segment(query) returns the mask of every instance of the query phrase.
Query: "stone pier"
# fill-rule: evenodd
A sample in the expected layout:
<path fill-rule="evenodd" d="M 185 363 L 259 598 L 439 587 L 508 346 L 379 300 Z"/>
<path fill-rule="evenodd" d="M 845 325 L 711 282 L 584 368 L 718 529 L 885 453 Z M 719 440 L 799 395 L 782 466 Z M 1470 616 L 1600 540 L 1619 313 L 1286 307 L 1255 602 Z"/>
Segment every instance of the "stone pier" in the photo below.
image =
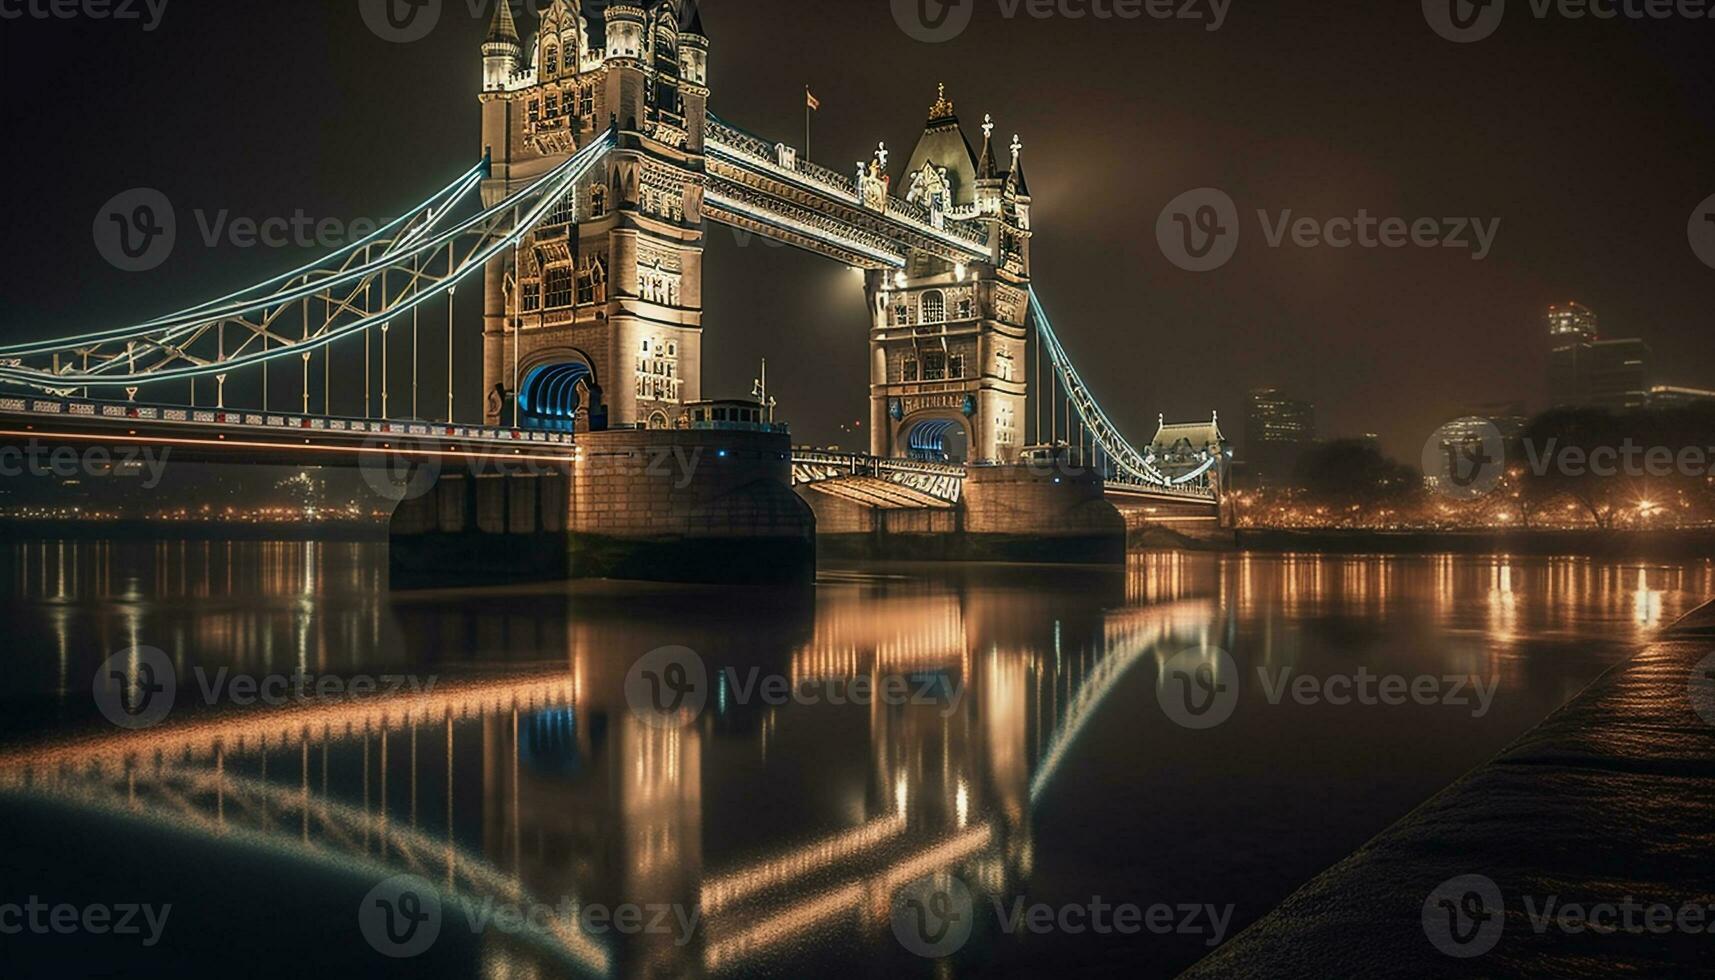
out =
<path fill-rule="evenodd" d="M 578 451 L 566 464 L 440 473 L 413 481 L 390 524 L 392 581 L 405 588 L 590 577 L 706 583 L 806 583 L 814 580 L 815 517 L 790 486 L 790 443 L 784 434 L 754 431 L 628 429 L 578 435 Z"/>
<path fill-rule="evenodd" d="M 1095 474 L 1069 467 L 1013 465 L 970 467 L 959 504 L 951 504 L 874 477 L 848 477 L 797 488 L 815 512 L 820 546 L 827 554 L 861 559 L 1121 564 L 1125 559 L 1126 525 L 1118 510 L 1104 498 L 1102 481 Z"/>
<path fill-rule="evenodd" d="M 790 441 L 785 434 L 740 430 L 618 430 L 579 435 L 580 452 L 574 465 L 569 545 L 573 567 L 578 576 L 712 583 L 799 583 L 814 580 L 815 518 L 809 507 L 791 490 Z"/>
<path fill-rule="evenodd" d="M 571 474 L 569 466 L 488 472 L 465 471 L 424 475 L 422 485 L 411 484 L 394 512 L 389 529 L 392 584 L 396 588 L 562 579 L 572 575 L 567 536 Z"/>

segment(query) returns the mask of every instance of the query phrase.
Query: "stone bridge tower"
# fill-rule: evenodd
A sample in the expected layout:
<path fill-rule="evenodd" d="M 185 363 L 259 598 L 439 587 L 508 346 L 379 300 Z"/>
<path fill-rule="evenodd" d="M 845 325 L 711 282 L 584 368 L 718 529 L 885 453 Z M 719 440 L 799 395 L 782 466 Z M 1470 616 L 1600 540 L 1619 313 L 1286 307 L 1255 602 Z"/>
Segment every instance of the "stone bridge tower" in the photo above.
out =
<path fill-rule="evenodd" d="M 582 0 L 544 0 L 534 37 L 522 38 L 508 1 L 500 0 L 483 49 L 483 146 L 494 166 L 483 190 L 485 203 L 495 204 L 564 161 L 579 147 L 617 125 L 618 146 L 516 251 L 491 262 L 484 279 L 484 416 L 490 424 L 512 422 L 514 407 L 523 426 L 565 429 L 586 427 L 591 388 L 598 390 L 608 423 L 668 427 L 678 419 L 682 403 L 701 399 L 703 192 L 709 44 L 694 0 L 611 0 L 599 19 L 586 16 Z"/>
<path fill-rule="evenodd" d="M 1030 265 L 1030 196 L 1020 157 L 1022 146 L 1016 137 L 1004 149 L 995 145 L 993 120 L 985 117 L 981 153 L 973 153 L 944 86 L 895 192 L 912 204 L 926 206 L 933 221 L 978 220 L 987 229 L 990 261 L 962 264 L 915 253 L 903 271 L 870 271 L 866 282 L 871 312 L 871 452 L 877 456 L 939 459 L 954 451 L 955 436 L 964 435 L 967 461 L 1014 462 L 1024 447 L 1026 417 Z M 878 155 L 878 167 L 886 171 L 885 148 Z"/>

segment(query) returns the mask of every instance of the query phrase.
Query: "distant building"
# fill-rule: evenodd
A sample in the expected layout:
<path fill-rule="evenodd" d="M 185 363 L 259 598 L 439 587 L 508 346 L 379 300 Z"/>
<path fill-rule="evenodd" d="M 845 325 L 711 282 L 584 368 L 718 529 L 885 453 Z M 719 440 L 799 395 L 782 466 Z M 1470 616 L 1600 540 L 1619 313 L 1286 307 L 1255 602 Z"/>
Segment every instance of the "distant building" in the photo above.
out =
<path fill-rule="evenodd" d="M 1160 417 L 1157 433 L 1151 443 L 1151 452 L 1158 468 L 1163 474 L 1174 480 L 1190 480 L 1210 471 L 1223 480 L 1231 446 L 1221 431 L 1216 413 L 1208 422 L 1166 424 L 1164 415 Z"/>
<path fill-rule="evenodd" d="M 1315 407 L 1311 402 L 1291 397 L 1275 386 L 1253 389 L 1248 395 L 1245 425 L 1244 461 L 1247 478 L 1253 482 L 1270 482 L 1288 478 L 1303 452 L 1314 444 L 1317 438 Z"/>
<path fill-rule="evenodd" d="M 1675 407 L 1694 404 L 1704 404 L 1715 403 L 1715 390 L 1659 385 L 1651 388 L 1649 394 L 1649 403 L 1651 407 Z"/>
<path fill-rule="evenodd" d="M 1551 344 L 1549 374 L 1550 399 L 1553 407 L 1598 407 L 1618 410 L 1642 407 L 1649 403 L 1652 350 L 1646 342 L 1635 338 L 1604 340 L 1600 338 L 1598 317 L 1593 311 L 1579 303 L 1550 306 L 1544 319 Z"/>
<path fill-rule="evenodd" d="M 1473 404 L 1467 407 L 1462 414 L 1462 418 L 1474 418 L 1483 420 L 1495 426 L 1500 432 L 1504 439 L 1511 440 L 1521 435 L 1530 422 L 1530 416 L 1523 401 L 1504 401 Z"/>
<path fill-rule="evenodd" d="M 1649 402 L 1652 348 L 1641 339 L 1598 341 L 1585 346 L 1587 365 L 1583 371 L 1585 386 L 1582 404 L 1611 409 L 1628 409 L 1645 407 Z"/>

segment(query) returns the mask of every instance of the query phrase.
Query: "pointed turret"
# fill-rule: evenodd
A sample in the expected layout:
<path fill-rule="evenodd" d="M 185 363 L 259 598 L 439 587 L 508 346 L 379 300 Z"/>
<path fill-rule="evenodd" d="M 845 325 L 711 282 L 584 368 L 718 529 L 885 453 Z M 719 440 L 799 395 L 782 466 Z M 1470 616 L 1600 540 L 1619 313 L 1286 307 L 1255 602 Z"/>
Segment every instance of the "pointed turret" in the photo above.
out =
<path fill-rule="evenodd" d="M 980 182 L 997 181 L 1001 176 L 996 163 L 992 139 L 992 134 L 995 127 L 991 115 L 985 115 L 983 127 L 984 136 L 981 150 L 976 168 L 976 179 Z"/>
<path fill-rule="evenodd" d="M 905 187 L 911 186 L 911 181 L 931 165 L 937 172 L 944 171 L 944 182 L 950 186 L 950 198 L 947 203 L 948 210 L 973 206 L 976 201 L 976 157 L 962 130 L 952 101 L 947 98 L 945 85 L 940 85 L 936 102 L 932 105 L 924 133 L 907 164 L 903 179 Z"/>
<path fill-rule="evenodd" d="M 1012 154 L 1012 163 L 1010 172 L 1007 179 L 1008 192 L 1017 197 L 1029 201 L 1030 194 L 1022 163 L 1022 153 L 1023 145 L 1021 139 L 1015 134 L 1011 148 Z"/>
<path fill-rule="evenodd" d="M 509 0 L 499 0 L 495 14 L 482 48 L 484 67 L 484 91 L 498 91 L 504 89 L 521 64 L 524 52 L 517 30 Z"/>
<path fill-rule="evenodd" d="M 486 42 L 492 43 L 510 42 L 516 46 L 520 40 L 511 6 L 510 0 L 500 0 L 490 26 Z"/>
<path fill-rule="evenodd" d="M 682 35 L 689 35 L 701 38 L 706 46 L 708 38 L 701 19 L 699 6 L 696 0 L 682 0 L 682 6 L 680 19 Z"/>

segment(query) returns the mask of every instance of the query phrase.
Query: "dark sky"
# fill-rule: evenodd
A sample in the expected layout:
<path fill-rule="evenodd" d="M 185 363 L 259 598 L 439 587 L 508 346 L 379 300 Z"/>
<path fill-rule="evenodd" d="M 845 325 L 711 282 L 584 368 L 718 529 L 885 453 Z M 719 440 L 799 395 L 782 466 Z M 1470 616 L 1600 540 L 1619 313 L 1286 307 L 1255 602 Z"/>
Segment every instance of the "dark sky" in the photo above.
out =
<path fill-rule="evenodd" d="M 1218 408 L 1236 437 L 1246 388 L 1278 383 L 1317 401 L 1326 434 L 1382 433 L 1390 450 L 1413 459 L 1427 432 L 1472 401 L 1545 399 L 1545 347 L 1536 318 L 1547 303 L 1577 298 L 1598 310 L 1608 335 L 1642 335 L 1656 346 L 1659 381 L 1715 387 L 1715 271 L 1698 262 L 1686 239 L 1693 208 L 1715 192 L 1715 23 L 1538 20 L 1519 0 L 1494 38 L 1457 46 L 1431 32 L 1416 2 L 1234 2 L 1221 31 L 1179 21 L 1003 17 L 1010 1 L 978 0 L 970 28 L 948 44 L 922 44 L 898 28 L 887 0 L 704 0 L 715 111 L 753 131 L 801 142 L 805 83 L 821 98 L 814 158 L 844 172 L 885 138 L 902 166 L 942 80 L 976 142 L 982 113 L 1023 136 L 1035 207 L 1035 280 L 1067 347 L 1115 418 L 1140 440 L 1152 433 L 1156 412 L 1192 418 Z M 397 46 L 366 30 L 355 0 L 170 0 L 156 30 L 114 20 L 0 19 L 0 97 L 11 164 L 0 271 L 0 337 L 25 339 L 116 325 L 187 305 L 299 264 L 301 252 L 204 247 L 190 212 L 390 218 L 471 164 L 479 154 L 479 45 L 487 18 L 452 0 L 429 39 Z M 858 285 L 845 269 L 710 228 L 705 387 L 711 395 L 746 393 L 759 358 L 768 356 L 782 410 L 804 440 L 833 441 L 839 421 L 866 417 L 866 322 Z M 1494 252 L 1479 263 L 1466 251 L 1267 248 L 1255 214 L 1292 208 L 1294 215 L 1500 218 Z M 134 186 L 158 187 L 174 202 L 182 226 L 173 258 L 151 273 L 121 274 L 96 255 L 90 226 L 103 201 Z M 1170 265 L 1154 239 L 1156 216 L 1179 193 L 1208 185 L 1236 200 L 1245 230 L 1236 259 L 1201 276 Z M 478 322 L 471 302 L 460 357 L 476 364 Z"/>

